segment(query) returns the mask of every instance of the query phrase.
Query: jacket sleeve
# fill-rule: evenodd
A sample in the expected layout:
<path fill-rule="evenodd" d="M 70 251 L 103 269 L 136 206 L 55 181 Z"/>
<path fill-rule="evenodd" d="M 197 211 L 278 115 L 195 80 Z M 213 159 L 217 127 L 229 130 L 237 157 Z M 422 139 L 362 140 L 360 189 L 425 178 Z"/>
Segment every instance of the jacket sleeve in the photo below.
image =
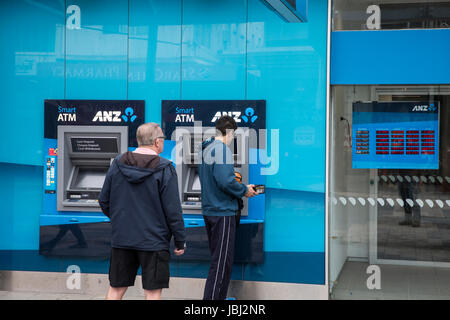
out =
<path fill-rule="evenodd" d="M 248 190 L 246 185 L 242 184 L 235 180 L 235 175 L 233 163 L 231 154 L 228 148 L 224 146 L 223 152 L 224 152 L 223 156 L 224 160 L 222 163 L 214 163 L 212 170 L 213 175 L 216 182 L 218 186 L 223 192 L 227 193 L 236 198 L 242 198 L 246 194 Z"/>
<path fill-rule="evenodd" d="M 163 183 L 160 191 L 161 201 L 168 225 L 174 237 L 175 247 L 182 250 L 185 246 L 186 234 L 182 214 L 182 210 L 179 195 L 177 175 L 172 163 L 166 168 L 164 170 Z"/>
<path fill-rule="evenodd" d="M 110 198 L 112 179 L 113 166 L 115 165 L 115 159 L 113 163 L 110 167 L 106 175 L 104 183 L 101 191 L 99 195 L 98 201 L 102 211 L 106 216 L 110 218 Z"/>

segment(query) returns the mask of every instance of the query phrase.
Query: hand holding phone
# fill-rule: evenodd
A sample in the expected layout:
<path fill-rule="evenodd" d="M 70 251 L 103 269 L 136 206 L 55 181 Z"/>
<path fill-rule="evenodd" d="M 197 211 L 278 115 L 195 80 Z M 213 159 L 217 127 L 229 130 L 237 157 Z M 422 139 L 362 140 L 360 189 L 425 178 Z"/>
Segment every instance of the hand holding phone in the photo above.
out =
<path fill-rule="evenodd" d="M 256 194 L 264 194 L 265 192 L 265 185 L 254 185 L 253 189 L 255 190 Z"/>
<path fill-rule="evenodd" d="M 252 184 L 248 185 L 247 184 L 247 189 L 248 189 L 246 194 L 244 195 L 249 198 L 253 197 L 257 194 L 254 188 L 254 185 Z"/>

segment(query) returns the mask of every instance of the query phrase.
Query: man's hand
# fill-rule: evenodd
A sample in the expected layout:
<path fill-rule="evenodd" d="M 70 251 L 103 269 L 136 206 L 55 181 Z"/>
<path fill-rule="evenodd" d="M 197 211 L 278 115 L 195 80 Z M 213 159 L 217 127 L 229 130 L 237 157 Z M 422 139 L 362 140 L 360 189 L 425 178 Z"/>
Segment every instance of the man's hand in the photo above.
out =
<path fill-rule="evenodd" d="M 174 252 L 174 254 L 177 256 L 183 255 L 185 250 L 186 249 L 176 249 L 175 247 Z"/>
<path fill-rule="evenodd" d="M 253 197 L 258 194 L 257 193 L 254 188 L 254 185 L 253 184 L 247 185 L 248 190 L 246 194 L 244 195 L 249 198 Z"/>

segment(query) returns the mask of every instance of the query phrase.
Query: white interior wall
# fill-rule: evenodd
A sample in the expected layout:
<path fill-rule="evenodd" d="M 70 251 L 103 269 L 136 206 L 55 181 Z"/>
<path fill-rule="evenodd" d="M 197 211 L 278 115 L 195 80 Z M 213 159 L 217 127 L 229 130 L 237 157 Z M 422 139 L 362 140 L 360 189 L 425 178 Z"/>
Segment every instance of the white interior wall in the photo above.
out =
<path fill-rule="evenodd" d="M 370 173 L 368 169 L 352 169 L 351 131 L 352 119 L 352 103 L 356 101 L 371 101 L 371 89 L 367 86 L 361 86 L 357 88 L 353 86 L 338 86 L 333 88 L 332 95 L 331 129 L 330 178 L 330 277 L 331 286 L 337 278 L 344 263 L 349 259 L 359 259 L 368 260 L 369 254 L 369 206 L 362 206 L 357 200 L 355 205 L 350 203 L 349 198 L 357 199 L 358 197 L 367 198 L 369 194 L 369 187 Z M 345 205 L 341 202 L 341 198 L 345 198 Z M 349 121 L 342 120 L 341 116 Z"/>

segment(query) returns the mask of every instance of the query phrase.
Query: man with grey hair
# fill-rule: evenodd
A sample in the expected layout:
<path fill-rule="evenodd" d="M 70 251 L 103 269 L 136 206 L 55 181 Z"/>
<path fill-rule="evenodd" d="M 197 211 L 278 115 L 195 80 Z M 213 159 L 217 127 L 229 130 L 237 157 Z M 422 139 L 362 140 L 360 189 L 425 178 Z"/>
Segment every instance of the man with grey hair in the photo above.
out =
<path fill-rule="evenodd" d="M 161 147 L 161 151 L 156 153 L 161 153 L 163 148 L 164 140 L 161 140 L 161 143 L 157 142 L 158 139 L 164 137 L 163 133 L 158 123 L 146 123 L 139 126 L 137 130 L 136 136 L 139 147 L 142 147 L 155 145 L 156 141 L 158 147 Z M 139 150 L 134 152 L 140 152 Z"/>
<path fill-rule="evenodd" d="M 180 255 L 184 253 L 185 243 L 185 230 L 178 190 L 178 185 L 176 172 L 171 162 L 159 156 L 164 146 L 164 135 L 159 125 L 155 123 L 145 123 L 137 129 L 138 148 L 132 152 L 128 151 L 116 158 L 113 162 L 106 176 L 102 190 L 99 196 L 99 203 L 104 214 L 111 219 L 112 232 L 110 268 L 109 273 L 110 287 L 106 299 L 121 299 L 129 286 L 133 286 L 139 265 L 142 269 L 142 282 L 146 299 L 160 299 L 162 290 L 169 287 L 169 278 L 170 242 L 173 235 L 175 244 L 174 255 Z"/>

